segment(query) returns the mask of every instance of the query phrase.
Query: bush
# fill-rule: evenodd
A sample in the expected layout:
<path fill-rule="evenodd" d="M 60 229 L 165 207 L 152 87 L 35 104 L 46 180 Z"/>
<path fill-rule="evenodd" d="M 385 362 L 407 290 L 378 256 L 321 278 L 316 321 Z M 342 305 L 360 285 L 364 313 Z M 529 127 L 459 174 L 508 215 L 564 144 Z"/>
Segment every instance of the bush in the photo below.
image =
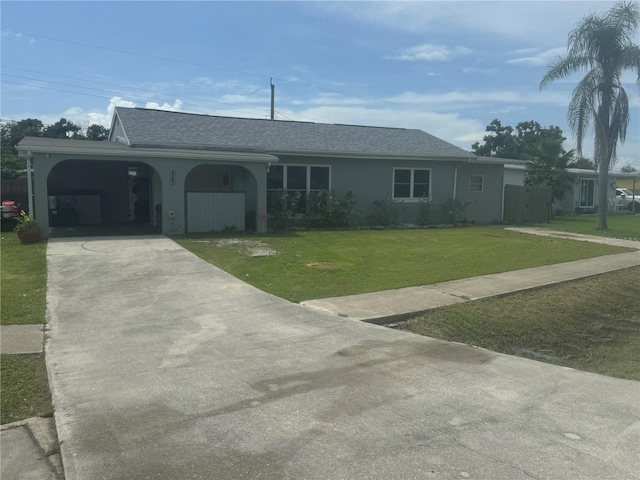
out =
<path fill-rule="evenodd" d="M 399 203 L 395 202 L 389 197 L 383 197 L 382 199 L 374 201 L 375 212 L 369 216 L 370 223 L 375 226 L 386 226 L 397 225 L 401 223 L 402 214 L 405 207 Z"/>
<path fill-rule="evenodd" d="M 464 203 L 457 199 L 450 199 L 445 202 L 441 204 L 441 208 L 444 215 L 448 222 L 452 224 L 458 223 L 461 221 L 466 221 L 464 214 L 470 202 Z"/>
<path fill-rule="evenodd" d="M 422 196 L 419 201 L 417 212 L 417 217 L 416 224 L 423 226 L 429 224 L 431 217 L 431 213 L 432 205 L 428 198 Z"/>
<path fill-rule="evenodd" d="M 326 190 L 309 193 L 306 204 L 306 221 L 308 226 L 313 227 L 347 227 L 352 223 L 354 215 L 354 209 L 356 201 L 352 191 L 342 195 Z"/>
<path fill-rule="evenodd" d="M 301 197 L 300 192 L 294 191 L 277 190 L 269 193 L 268 198 L 269 226 L 275 231 L 286 230 L 289 225 L 291 219 L 296 215 Z"/>

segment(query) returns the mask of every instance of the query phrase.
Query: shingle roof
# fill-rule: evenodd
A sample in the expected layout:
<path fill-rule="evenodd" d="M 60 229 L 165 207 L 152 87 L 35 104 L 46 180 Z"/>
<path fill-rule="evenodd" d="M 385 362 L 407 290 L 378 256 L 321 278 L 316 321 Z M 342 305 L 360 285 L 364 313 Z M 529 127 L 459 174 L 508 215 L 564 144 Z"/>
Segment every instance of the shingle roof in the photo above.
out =
<path fill-rule="evenodd" d="M 202 148 L 255 151 L 273 153 L 294 151 L 305 152 L 410 156 L 443 157 L 457 157 L 472 158 L 473 154 L 420 130 L 364 126 L 226 117 L 213 116 L 136 108 L 116 107 L 116 114 L 122 125 L 129 144 L 133 147 L 159 147 Z"/>

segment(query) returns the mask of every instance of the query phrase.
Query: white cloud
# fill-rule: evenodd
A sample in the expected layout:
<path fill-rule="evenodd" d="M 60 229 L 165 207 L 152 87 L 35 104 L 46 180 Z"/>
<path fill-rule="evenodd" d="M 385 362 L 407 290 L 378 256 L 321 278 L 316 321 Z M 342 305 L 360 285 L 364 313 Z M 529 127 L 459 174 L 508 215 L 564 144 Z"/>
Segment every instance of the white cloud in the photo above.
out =
<path fill-rule="evenodd" d="M 146 102 L 145 108 L 162 110 L 175 111 L 181 111 L 183 103 L 180 99 L 176 99 L 172 105 L 166 102 L 162 104 L 155 102 Z"/>
<path fill-rule="evenodd" d="M 610 8 L 612 2 L 572 1 L 530 1 L 526 2 L 506 1 L 497 2 L 479 1 L 424 1 L 418 2 L 368 2 L 364 8 L 362 2 L 316 2 L 305 6 L 316 12 L 360 24 L 373 25 L 392 31 L 422 35 L 443 36 L 448 34 L 465 35 L 475 32 L 489 33 L 493 36 L 529 41 L 534 41 L 539 45 L 545 46 L 566 42 L 567 34 L 576 22 L 592 11 Z"/>
<path fill-rule="evenodd" d="M 424 44 L 406 49 L 402 51 L 397 55 L 384 57 L 388 59 L 406 61 L 425 61 L 429 62 L 436 61 L 448 61 L 454 58 L 472 53 L 471 49 L 462 46 L 448 47 L 444 45 L 436 44 Z"/>
<path fill-rule="evenodd" d="M 546 66 L 552 63 L 558 57 L 566 54 L 567 50 L 566 47 L 556 47 L 524 57 L 515 58 L 507 61 L 506 63 L 513 65 L 520 65 L 530 67 Z"/>

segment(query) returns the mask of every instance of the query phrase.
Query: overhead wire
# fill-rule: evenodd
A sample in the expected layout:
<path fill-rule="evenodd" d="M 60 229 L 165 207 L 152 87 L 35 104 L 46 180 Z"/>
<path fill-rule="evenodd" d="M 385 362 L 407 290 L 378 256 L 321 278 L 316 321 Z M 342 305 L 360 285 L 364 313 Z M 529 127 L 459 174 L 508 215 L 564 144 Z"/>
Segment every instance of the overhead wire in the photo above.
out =
<path fill-rule="evenodd" d="M 17 32 L 13 30 L 0 27 L 0 31 L 29 36 L 37 38 L 80 46 L 99 49 L 132 55 L 195 66 L 266 79 L 272 79 L 292 84 L 316 89 L 322 91 L 339 94 L 349 97 L 357 98 L 394 105 L 401 106 L 405 108 L 422 111 L 421 107 L 416 107 L 410 104 L 392 101 L 375 97 L 361 95 L 349 92 L 332 89 L 317 85 L 270 75 L 249 72 L 222 67 L 196 62 L 137 52 L 81 42 L 73 41 L 42 35 L 25 32 Z"/>
<path fill-rule="evenodd" d="M 126 95 L 131 98 L 139 98 L 146 102 L 158 100 L 155 98 L 150 98 L 147 96 L 133 93 L 125 93 L 112 90 L 101 89 L 97 88 L 60 82 L 55 81 L 10 74 L 3 72 L 0 74 L 5 77 L 10 77 L 56 85 L 60 85 L 68 87 L 78 88 L 106 93 L 110 93 L 114 95 Z M 255 114 L 255 110 L 240 109 L 234 108 L 230 108 L 226 110 L 247 114 Z M 180 99 L 183 105 L 192 106 L 199 108 L 204 108 L 205 106 L 201 104 L 196 104 L 188 102 L 184 102 Z M 214 103 L 223 105 L 234 106 L 233 104 L 203 99 L 201 100 L 208 103 Z M 158 94 L 167 98 L 171 98 L 171 102 L 177 100 L 168 94 Z M 146 90 L 133 87 L 132 89 L 144 91 Z M 190 97 L 181 97 L 184 98 L 192 98 Z M 121 88 L 129 88 L 123 86 Z M 165 102 L 168 100 L 160 100 Z M 67 78 L 74 78 L 72 77 L 64 77 Z M 97 82 L 100 83 L 107 83 L 105 82 Z M 80 79 L 75 80 L 84 81 Z"/>

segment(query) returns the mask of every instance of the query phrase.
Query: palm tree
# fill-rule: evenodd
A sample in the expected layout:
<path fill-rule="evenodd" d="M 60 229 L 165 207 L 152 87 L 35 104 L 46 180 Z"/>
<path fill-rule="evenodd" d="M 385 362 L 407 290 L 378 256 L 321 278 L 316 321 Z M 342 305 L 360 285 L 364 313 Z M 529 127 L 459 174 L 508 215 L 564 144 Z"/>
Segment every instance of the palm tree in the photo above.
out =
<path fill-rule="evenodd" d="M 636 2 L 621 1 L 617 3 L 606 13 L 592 13 L 585 17 L 573 28 L 568 37 L 568 52 L 566 57 L 557 59 L 550 67 L 540 84 L 542 90 L 552 81 L 566 77 L 575 72 L 586 70 L 586 74 L 574 89 L 568 111 L 568 123 L 576 135 L 576 148 L 579 158 L 582 153 L 582 143 L 589 125 L 593 123 L 595 138 L 594 159 L 599 170 L 599 180 L 597 229 L 607 229 L 606 213 L 607 209 L 608 174 L 611 163 L 615 159 L 617 142 L 624 142 L 629 121 L 628 97 L 621 81 L 622 72 L 629 69 L 638 73 L 637 84 L 640 88 L 640 47 L 632 42 L 640 20 L 640 11 Z"/>
<path fill-rule="evenodd" d="M 546 140 L 542 140 L 528 149 L 525 155 L 527 160 L 524 184 L 534 186 L 546 186 L 551 187 L 553 201 L 562 200 L 567 192 L 570 191 L 573 184 L 573 178 L 567 171 L 568 166 L 573 158 L 574 151 L 564 152 L 561 141 Z"/>

